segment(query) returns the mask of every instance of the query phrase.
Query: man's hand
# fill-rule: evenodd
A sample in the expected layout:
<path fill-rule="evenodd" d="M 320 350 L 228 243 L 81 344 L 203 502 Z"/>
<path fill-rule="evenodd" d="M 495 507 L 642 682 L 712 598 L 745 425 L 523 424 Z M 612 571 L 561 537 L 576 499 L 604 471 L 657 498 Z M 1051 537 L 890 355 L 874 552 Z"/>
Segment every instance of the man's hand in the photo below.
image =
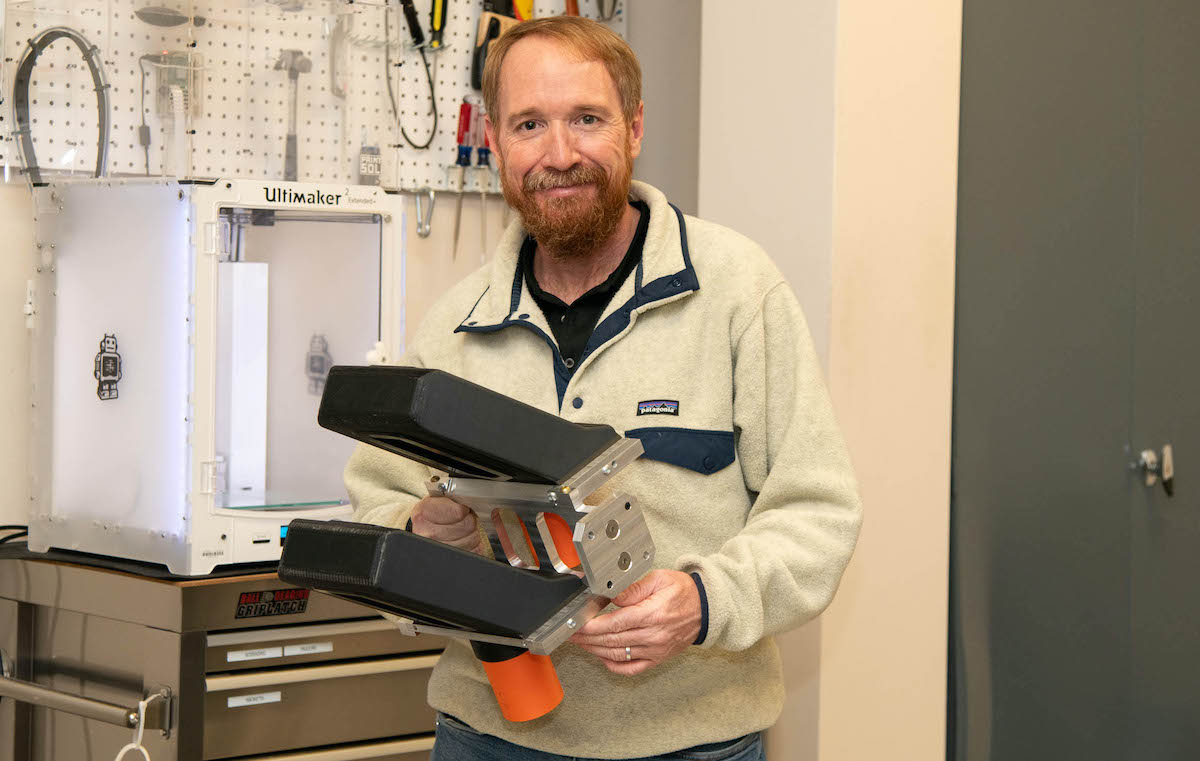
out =
<path fill-rule="evenodd" d="M 636 675 L 664 662 L 691 645 L 699 634 L 701 607 L 698 589 L 691 576 L 680 571 L 655 570 L 633 584 L 612 601 L 622 609 L 595 617 L 571 638 L 572 642 L 600 659 L 611 672 L 629 676 Z"/>
<path fill-rule="evenodd" d="M 479 554 L 483 554 L 483 544 L 479 531 L 476 516 L 469 508 L 444 497 L 425 497 L 415 505 L 411 515 L 412 533 Z"/>

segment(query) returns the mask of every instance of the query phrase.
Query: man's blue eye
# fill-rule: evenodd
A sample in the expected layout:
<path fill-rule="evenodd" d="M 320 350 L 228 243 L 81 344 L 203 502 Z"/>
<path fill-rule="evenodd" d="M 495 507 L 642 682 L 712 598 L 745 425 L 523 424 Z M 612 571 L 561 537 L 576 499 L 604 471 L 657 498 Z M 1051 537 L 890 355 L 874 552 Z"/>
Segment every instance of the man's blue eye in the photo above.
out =
<path fill-rule="evenodd" d="M 597 123 L 597 118 L 593 115 L 584 115 L 581 120 L 585 125 L 589 125 Z"/>

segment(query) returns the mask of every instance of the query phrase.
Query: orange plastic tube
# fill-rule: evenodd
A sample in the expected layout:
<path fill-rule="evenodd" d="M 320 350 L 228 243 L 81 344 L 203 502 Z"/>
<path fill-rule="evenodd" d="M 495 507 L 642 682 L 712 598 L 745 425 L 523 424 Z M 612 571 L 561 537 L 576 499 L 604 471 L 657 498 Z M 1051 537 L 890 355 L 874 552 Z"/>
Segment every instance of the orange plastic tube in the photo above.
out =
<path fill-rule="evenodd" d="M 503 715 L 507 720 L 516 722 L 527 721 L 546 715 L 560 703 L 563 697 L 563 691 L 549 656 L 533 654 L 527 651 L 511 659 L 495 662 L 481 661 L 492 687 Z"/>
<path fill-rule="evenodd" d="M 582 564 L 574 545 L 572 531 L 565 520 L 559 515 L 547 512 L 543 514 L 545 522 L 554 543 L 555 549 L 563 563 L 572 568 L 577 568 Z"/>

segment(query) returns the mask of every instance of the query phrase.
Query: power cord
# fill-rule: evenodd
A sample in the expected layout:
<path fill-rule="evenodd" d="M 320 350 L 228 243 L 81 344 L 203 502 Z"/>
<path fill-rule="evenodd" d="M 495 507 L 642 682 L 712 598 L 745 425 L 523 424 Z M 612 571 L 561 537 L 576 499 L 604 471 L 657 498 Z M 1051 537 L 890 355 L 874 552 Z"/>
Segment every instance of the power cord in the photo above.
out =
<path fill-rule="evenodd" d="M 145 726 L 146 707 L 156 699 L 163 697 L 160 693 L 154 693 L 138 703 L 138 724 L 134 732 L 134 738 L 132 742 L 122 747 L 113 761 L 121 761 L 129 751 L 138 751 L 146 761 L 151 761 L 149 754 L 142 744 Z"/>
<path fill-rule="evenodd" d="M 28 41 L 28 47 L 17 68 L 13 92 L 13 109 L 21 154 L 31 183 L 41 184 L 41 172 L 38 166 L 32 139 L 30 111 L 30 87 L 34 68 L 40 54 L 56 40 L 65 38 L 75 43 L 80 50 L 92 76 L 97 99 L 98 127 L 96 166 L 94 176 L 101 177 L 106 175 L 110 125 L 109 120 L 109 86 L 106 80 L 99 56 L 99 48 L 86 40 L 79 32 L 67 27 L 50 27 Z"/>
<path fill-rule="evenodd" d="M 150 154 L 149 150 L 151 134 L 146 118 L 146 111 L 145 98 L 147 75 L 146 64 L 151 55 L 143 55 L 139 60 L 139 68 L 141 77 L 140 98 L 140 111 L 141 123 L 139 129 L 139 142 L 143 148 L 145 159 L 145 175 L 150 176 Z"/>
<path fill-rule="evenodd" d="M 428 149 L 436 136 L 438 125 L 438 111 L 435 93 L 435 86 L 430 66 L 423 45 L 423 34 L 419 30 L 413 31 L 414 41 L 420 40 L 418 49 L 428 81 L 431 108 L 433 113 L 432 127 L 427 140 L 421 144 L 415 143 L 407 133 L 400 119 L 391 77 L 391 63 L 390 4 L 385 1 L 384 10 L 385 32 L 385 45 L 384 66 L 390 106 L 393 117 L 400 128 L 401 134 L 406 143 L 411 147 L 418 150 Z"/>
<path fill-rule="evenodd" d="M 7 524 L 5 525 L 0 525 L 0 531 L 15 531 L 16 533 L 11 534 L 0 539 L 0 545 L 4 544 L 11 541 L 28 536 L 28 526 L 20 524 Z"/>

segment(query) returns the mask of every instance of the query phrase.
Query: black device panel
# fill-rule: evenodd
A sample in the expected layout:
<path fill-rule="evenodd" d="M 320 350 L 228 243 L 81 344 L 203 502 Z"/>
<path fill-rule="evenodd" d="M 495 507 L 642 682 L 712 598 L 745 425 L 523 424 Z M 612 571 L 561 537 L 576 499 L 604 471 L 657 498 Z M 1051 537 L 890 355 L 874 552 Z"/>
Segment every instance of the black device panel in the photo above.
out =
<path fill-rule="evenodd" d="M 323 427 L 455 475 L 475 478 L 551 485 L 561 483 L 621 438 L 611 426 L 573 423 L 441 370 L 387 366 L 334 366 L 328 374 L 317 421 Z"/>
<path fill-rule="evenodd" d="M 291 522 L 277 575 L 286 582 L 349 598 L 365 604 L 423 622 L 495 635 L 521 637 L 530 635 L 584 587 L 582 580 L 570 574 L 520 569 L 403 530 L 359 523 L 298 519 Z"/>

